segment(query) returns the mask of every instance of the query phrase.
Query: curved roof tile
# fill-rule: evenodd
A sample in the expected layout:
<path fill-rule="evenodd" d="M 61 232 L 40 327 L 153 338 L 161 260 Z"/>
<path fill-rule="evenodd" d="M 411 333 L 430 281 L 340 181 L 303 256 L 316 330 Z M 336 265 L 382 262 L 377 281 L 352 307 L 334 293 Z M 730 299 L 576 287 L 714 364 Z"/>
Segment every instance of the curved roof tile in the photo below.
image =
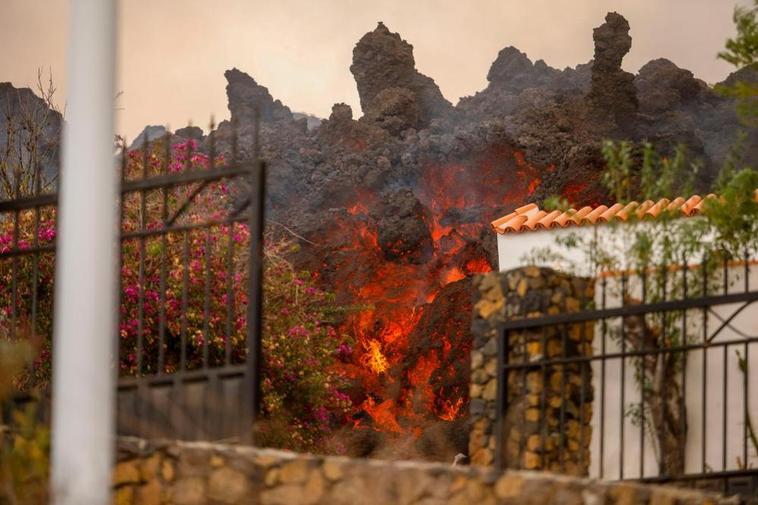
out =
<path fill-rule="evenodd" d="M 672 200 L 662 198 L 656 202 L 649 200 L 640 203 L 633 201 L 627 204 L 616 203 L 611 206 L 601 205 L 594 207 L 586 206 L 577 210 L 572 208 L 565 211 L 555 210 L 549 212 L 541 209 L 534 203 L 527 204 L 496 220 L 491 223 L 494 230 L 499 234 L 523 232 L 542 229 L 561 228 L 608 222 L 616 220 L 625 221 L 634 213 L 640 219 L 654 219 L 664 212 L 680 212 L 687 217 L 699 214 L 703 210 L 704 201 L 718 197 L 712 193 L 705 196 L 695 195 L 688 198 L 678 197 Z M 755 189 L 755 200 L 758 201 L 758 189 Z"/>

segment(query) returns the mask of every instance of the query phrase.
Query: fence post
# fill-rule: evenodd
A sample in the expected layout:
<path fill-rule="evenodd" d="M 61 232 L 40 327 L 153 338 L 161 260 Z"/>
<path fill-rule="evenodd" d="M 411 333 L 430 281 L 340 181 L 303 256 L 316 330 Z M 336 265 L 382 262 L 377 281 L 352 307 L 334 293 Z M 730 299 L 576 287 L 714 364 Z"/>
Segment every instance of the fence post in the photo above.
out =
<path fill-rule="evenodd" d="M 56 276 L 53 395 L 52 486 L 53 502 L 59 505 L 107 504 L 110 500 L 111 472 L 114 450 L 114 375 L 113 370 L 116 290 L 117 184 L 114 155 L 114 112 L 116 0 L 72 0 L 68 62 L 67 124 L 63 134 L 63 155 L 58 222 L 59 237 Z"/>
<path fill-rule="evenodd" d="M 254 442 L 253 436 L 253 426 L 260 410 L 261 398 L 261 375 L 262 352 L 261 346 L 262 332 L 263 290 L 263 238 L 265 203 L 266 165 L 260 158 L 260 113 L 256 107 L 255 112 L 255 135 L 254 158 L 249 177 L 250 187 L 250 202 L 248 210 L 248 224 L 250 235 L 249 276 L 247 326 L 247 384 L 249 388 L 246 397 L 246 405 L 250 409 L 249 416 L 245 416 L 245 420 L 249 419 L 252 425 L 243 428 L 247 442 Z"/>

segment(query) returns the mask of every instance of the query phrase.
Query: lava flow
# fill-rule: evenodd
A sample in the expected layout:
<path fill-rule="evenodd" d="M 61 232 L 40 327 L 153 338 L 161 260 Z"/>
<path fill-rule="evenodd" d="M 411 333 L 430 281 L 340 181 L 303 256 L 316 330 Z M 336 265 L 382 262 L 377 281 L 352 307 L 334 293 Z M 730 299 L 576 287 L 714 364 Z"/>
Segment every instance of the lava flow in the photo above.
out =
<path fill-rule="evenodd" d="M 520 153 L 505 147 L 493 151 L 479 160 L 475 171 L 464 164 L 428 165 L 413 191 L 417 204 L 414 218 L 421 223 L 418 233 L 428 238 L 412 244 L 382 243 L 374 209 L 382 203 L 379 197 L 360 195 L 338 217 L 328 242 L 341 244 L 328 257 L 323 267 L 339 301 L 357 308 L 348 317 L 342 330 L 358 336 L 352 358 L 344 364 L 343 373 L 356 383 L 352 397 L 357 409 L 368 415 L 356 415 L 356 426 L 370 426 L 383 432 L 417 434 L 430 419 L 453 421 L 462 417 L 468 405 L 468 379 L 471 342 L 469 331 L 471 309 L 468 277 L 491 270 L 492 266 L 482 245 L 482 237 L 489 232 L 487 223 L 505 208 L 522 203 L 540 184 L 536 169 L 527 164 Z"/>

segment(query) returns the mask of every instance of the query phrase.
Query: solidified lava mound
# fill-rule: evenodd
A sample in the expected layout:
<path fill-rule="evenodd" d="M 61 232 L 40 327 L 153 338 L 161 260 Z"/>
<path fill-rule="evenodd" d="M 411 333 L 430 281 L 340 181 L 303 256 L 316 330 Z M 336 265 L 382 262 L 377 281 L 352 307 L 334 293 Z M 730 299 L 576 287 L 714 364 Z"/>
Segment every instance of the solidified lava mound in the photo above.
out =
<path fill-rule="evenodd" d="M 467 379 L 471 344 L 469 276 L 496 268 L 495 238 L 487 223 L 518 206 L 559 193 L 577 205 L 606 199 L 597 181 L 603 165 L 600 149 L 603 138 L 652 140 L 667 149 L 683 142 L 703 162 L 703 183 L 712 177 L 740 132 L 733 102 L 716 94 L 712 88 L 666 59 L 651 61 L 636 76 L 621 70 L 622 61 L 632 45 L 628 21 L 614 12 L 594 32 L 595 60 L 560 71 L 511 47 L 501 50 L 488 73 L 488 88 L 451 106 L 432 79 L 416 70 L 412 46 L 381 23 L 356 44 L 350 69 L 355 78 L 363 111 L 361 118 L 346 104 L 334 104 L 331 116 L 312 129 L 248 75 L 236 69 L 226 72 L 229 109 L 241 135 L 241 152 L 252 154 L 255 107 L 261 111 L 261 150 L 270 165 L 268 217 L 303 238 L 300 252 L 293 258 L 297 266 L 316 272 L 324 287 L 336 293 L 339 303 L 365 307 L 347 316 L 341 329 L 355 333 L 360 343 L 345 371 L 355 382 L 354 400 L 358 423 L 381 430 L 382 435 L 418 436 L 430 422 L 461 420 L 467 409 Z M 216 131 L 217 146 L 223 149 L 231 137 L 231 122 L 223 122 Z M 758 152 L 747 152 L 755 162 Z"/>

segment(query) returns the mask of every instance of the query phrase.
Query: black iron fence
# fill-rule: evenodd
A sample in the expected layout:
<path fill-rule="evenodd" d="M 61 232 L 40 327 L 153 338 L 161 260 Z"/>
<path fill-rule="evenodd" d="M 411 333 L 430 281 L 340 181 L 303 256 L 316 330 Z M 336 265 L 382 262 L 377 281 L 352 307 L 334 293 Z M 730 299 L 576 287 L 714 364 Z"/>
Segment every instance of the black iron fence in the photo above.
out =
<path fill-rule="evenodd" d="M 747 255 L 739 259 L 702 259 L 694 266 L 685 261 L 679 266 L 648 271 L 604 275 L 596 279 L 594 292 L 577 312 L 548 315 L 529 314 L 505 322 L 499 345 L 499 360 L 496 427 L 496 466 L 542 469 L 606 479 L 680 483 L 758 497 L 758 385 L 758 269 L 754 258 Z"/>
<path fill-rule="evenodd" d="M 119 313 L 118 342 L 118 434 L 186 439 L 224 439 L 249 440 L 260 399 L 259 380 L 262 283 L 262 238 L 265 177 L 265 165 L 256 155 L 251 159 L 240 159 L 235 133 L 218 147 L 213 133 L 201 142 L 169 135 L 132 150 L 120 145 L 118 156 L 121 162 Z M 0 201 L 0 335 L 9 341 L 19 340 L 33 342 L 38 358 L 17 380 L 21 402 L 32 399 L 31 391 L 46 391 L 51 376 L 53 295 L 55 260 L 57 194 L 40 192 L 41 183 L 32 195 L 15 194 L 15 199 Z"/>

